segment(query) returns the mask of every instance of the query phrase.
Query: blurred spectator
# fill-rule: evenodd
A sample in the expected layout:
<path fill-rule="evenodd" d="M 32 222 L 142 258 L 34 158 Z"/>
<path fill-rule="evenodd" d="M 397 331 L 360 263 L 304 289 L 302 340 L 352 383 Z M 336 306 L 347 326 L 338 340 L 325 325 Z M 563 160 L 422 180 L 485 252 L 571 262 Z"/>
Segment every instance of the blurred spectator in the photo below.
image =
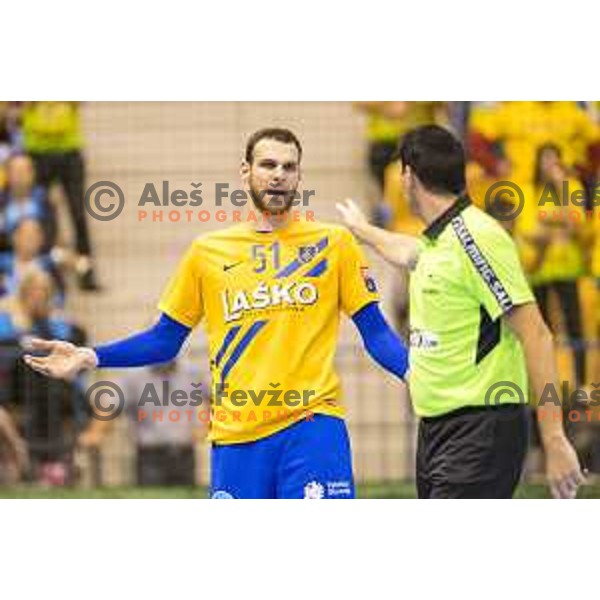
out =
<path fill-rule="evenodd" d="M 17 123 L 17 114 L 13 103 L 5 101 L 0 101 L 0 193 L 5 189 L 6 179 L 5 164 L 11 156 L 20 149 L 20 141 Z"/>
<path fill-rule="evenodd" d="M 471 110 L 476 103 L 471 101 L 447 101 L 448 122 L 449 126 L 455 134 L 464 142 L 469 129 L 470 116 Z"/>
<path fill-rule="evenodd" d="M 595 280 L 596 285 L 595 296 L 595 309 L 594 313 L 595 317 L 594 332 L 596 345 L 595 360 L 593 371 L 592 383 L 600 384 L 600 177 L 598 181 L 596 205 L 593 213 L 594 217 L 593 222 L 594 238 L 591 247 L 590 258 L 591 272 Z"/>
<path fill-rule="evenodd" d="M 205 437 L 210 413 L 210 404 L 206 388 L 190 369 L 173 362 L 137 370 L 123 380 L 122 387 L 126 401 L 126 413 L 129 419 L 130 430 L 136 446 L 136 469 L 138 486 L 194 485 L 196 472 L 195 443 Z M 98 448 L 114 421 L 110 420 L 92 420 L 90 427 L 80 436 L 80 445 L 89 448 Z M 185 399 L 179 399 L 174 403 L 171 395 L 176 391 L 185 392 Z"/>
<path fill-rule="evenodd" d="M 494 218 L 497 219 L 502 228 L 514 239 L 519 255 L 520 260 L 526 274 L 530 274 L 537 271 L 544 259 L 545 247 L 544 242 L 525 230 L 519 218 L 518 212 L 515 211 L 516 205 L 515 200 L 502 194 L 501 192 L 491 197 L 489 201 L 489 205 L 485 207 Z M 512 219 L 504 217 L 500 218 L 503 215 L 512 215 Z"/>
<path fill-rule="evenodd" d="M 593 218 L 594 240 L 592 244 L 590 263 L 591 263 L 591 271 L 597 282 L 597 287 L 600 292 L 600 187 L 598 187 L 597 198 L 597 204 L 594 209 L 593 214 Z"/>
<path fill-rule="evenodd" d="M 55 245 L 57 234 L 56 218 L 54 208 L 49 202 L 46 191 L 43 187 L 35 185 L 35 173 L 32 161 L 27 155 L 17 155 L 10 158 L 7 163 L 7 190 L 5 196 L 5 202 L 1 208 L 0 225 L 0 250 L 11 250 L 9 236 L 22 219 L 35 219 L 44 224 L 44 250 L 48 251 Z"/>
<path fill-rule="evenodd" d="M 378 196 L 371 209 L 371 220 L 379 226 L 408 233 L 420 233 L 423 227 L 418 218 L 411 214 L 402 188 L 400 169 L 392 163 L 401 138 L 406 132 L 418 126 L 434 123 L 444 124 L 447 120 L 447 104 L 442 102 L 398 101 L 392 102 L 375 101 L 371 102 L 355 102 L 354 106 L 367 114 L 367 133 L 369 165 L 371 175 L 378 187 Z M 398 271 L 394 279 L 393 311 L 396 328 L 404 335 L 408 335 L 408 277 L 404 271 Z"/>
<path fill-rule="evenodd" d="M 22 121 L 25 150 L 31 155 L 35 163 L 40 183 L 47 187 L 55 181 L 59 182 L 64 190 L 76 237 L 76 249 L 79 255 L 77 268 L 81 288 L 90 291 L 98 289 L 92 261 L 92 251 L 84 203 L 84 185 L 85 181 L 84 162 L 82 153 L 83 139 L 81 128 L 79 104 L 75 102 L 28 102 L 23 106 Z"/>
<path fill-rule="evenodd" d="M 57 292 L 54 303 L 56 307 L 63 307 L 65 294 L 64 281 L 59 266 L 53 258 L 51 254 L 43 253 L 44 241 L 44 232 L 39 221 L 35 219 L 27 218 L 20 221 L 12 233 L 11 240 L 12 251 L 0 253 L 0 296 L 16 294 L 23 276 L 33 268 L 37 268 L 48 273 L 51 277 Z"/>
<path fill-rule="evenodd" d="M 445 120 L 445 108 L 443 103 L 439 102 L 376 101 L 354 102 L 356 108 L 366 113 L 368 118 L 367 125 L 368 154 L 369 168 L 371 174 L 378 187 L 379 197 L 373 207 L 373 219 L 379 226 L 385 226 L 391 220 L 393 210 L 385 193 L 385 182 L 386 170 L 392 161 L 400 139 L 404 133 L 413 128 L 419 126 Z"/>
<path fill-rule="evenodd" d="M 10 119 L 9 117 L 10 103 L 5 101 L 0 101 L 0 166 L 3 165 L 14 151 L 14 140 L 11 129 Z M 0 182 L 1 183 L 5 182 L 3 177 Z M 0 184 L 0 189 L 3 187 Z"/>
<path fill-rule="evenodd" d="M 61 339 L 77 344 L 85 343 L 85 334 L 81 328 L 53 312 L 52 303 L 54 292 L 52 282 L 48 274 L 38 270 L 31 270 L 23 276 L 17 295 L 3 301 L 0 314 L 0 344 L 2 348 L 0 372 L 5 384 L 0 387 L 0 406 L 11 409 L 20 432 L 28 447 L 33 480 L 45 485 L 63 485 L 73 480 L 72 453 L 76 436 L 86 423 L 88 413 L 83 394 L 82 382 L 69 383 L 46 378 L 28 368 L 21 359 L 21 350 L 31 336 L 47 339 Z"/>
<path fill-rule="evenodd" d="M 483 104 L 472 110 L 471 117 L 471 132 L 469 136 L 469 148 L 470 158 L 480 164 L 489 176 L 508 177 L 506 160 L 513 167 L 509 178 L 520 183 L 530 183 L 533 178 L 537 152 L 544 144 L 555 143 L 563 154 L 563 163 L 568 168 L 585 165 L 587 161 L 587 148 L 600 141 L 600 131 L 588 113 L 574 102 L 518 101 L 520 102 L 501 102 L 493 105 Z"/>
<path fill-rule="evenodd" d="M 576 386 L 583 386 L 586 382 L 586 355 L 581 316 L 581 308 L 578 282 L 586 272 L 586 264 L 582 241 L 586 228 L 584 209 L 564 198 L 565 190 L 571 197 L 576 190 L 583 194 L 582 184 L 569 176 L 561 158 L 561 151 L 556 145 L 547 144 L 540 147 L 536 158 L 533 203 L 529 197 L 520 220 L 521 241 L 535 247 L 536 260 L 529 266 L 529 275 L 533 290 L 545 320 L 553 327 L 549 312 L 549 299 L 553 294 L 559 303 L 569 341 L 573 349 Z M 538 207 L 538 200 L 549 196 L 554 200 Z"/>
<path fill-rule="evenodd" d="M 26 444 L 19 434 L 17 429 L 11 416 L 4 408 L 0 407 L 0 486 L 17 484 L 28 467 L 28 457 Z"/>
<path fill-rule="evenodd" d="M 12 153 L 12 137 L 10 131 L 8 117 L 8 109 L 9 103 L 5 101 L 0 101 L 0 166 L 4 165 L 6 161 Z M 4 174 L 2 174 L 2 178 L 0 180 L 0 189 L 3 189 L 4 179 Z"/>

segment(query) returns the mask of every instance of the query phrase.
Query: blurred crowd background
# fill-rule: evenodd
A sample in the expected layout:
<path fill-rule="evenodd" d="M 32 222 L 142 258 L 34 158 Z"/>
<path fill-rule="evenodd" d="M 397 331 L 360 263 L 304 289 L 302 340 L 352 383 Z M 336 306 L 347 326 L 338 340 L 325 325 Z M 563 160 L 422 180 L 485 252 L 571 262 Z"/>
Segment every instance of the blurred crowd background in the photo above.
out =
<path fill-rule="evenodd" d="M 72 383 L 50 381 L 24 367 L 19 358 L 29 336 L 93 344 L 147 325 L 160 291 L 186 244 L 200 232 L 226 223 L 139 222 L 136 202 L 145 181 L 173 181 L 172 189 L 201 180 L 206 191 L 205 208 L 212 207 L 208 182 L 228 181 L 235 189 L 244 140 L 254 129 L 274 124 L 291 126 L 305 143 L 305 189 L 316 189 L 316 218 L 335 219 L 332 202 L 351 195 L 364 201 L 374 222 L 390 229 L 418 235 L 424 227 L 409 211 L 393 155 L 402 134 L 413 127 L 430 123 L 443 124 L 463 139 L 468 155 L 468 191 L 475 204 L 497 216 L 511 214 L 519 200 L 502 182 L 514 182 L 522 192 L 525 204 L 515 217 L 499 220 L 516 243 L 542 313 L 556 336 L 561 378 L 590 395 L 600 382 L 599 325 L 600 247 L 600 102 L 396 102 L 336 103 L 140 103 L 0 102 L 0 485 L 190 485 L 207 482 L 206 424 L 197 420 L 139 421 L 133 400 L 148 383 L 180 389 L 207 378 L 206 349 L 202 336 L 195 335 L 186 356 L 176 363 L 155 368 L 84 377 Z M 354 334 L 344 329 L 337 364 L 347 391 L 357 478 L 362 481 L 411 480 L 415 420 L 397 385 L 366 361 Z M 128 201 L 119 220 L 103 222 L 92 220 L 84 208 L 85 191 L 95 180 L 119 181 Z M 114 421 L 95 420 L 84 395 L 94 378 L 118 380 L 128 400 L 122 416 Z M 400 332 L 407 335 L 407 278 L 373 259 L 388 311 Z M 569 419 L 568 426 L 586 468 L 600 475 L 600 413 L 597 418 Z M 534 431 L 527 477 L 535 478 L 541 467 Z M 579 413 L 595 414 L 598 408 L 584 399 L 574 406 Z"/>

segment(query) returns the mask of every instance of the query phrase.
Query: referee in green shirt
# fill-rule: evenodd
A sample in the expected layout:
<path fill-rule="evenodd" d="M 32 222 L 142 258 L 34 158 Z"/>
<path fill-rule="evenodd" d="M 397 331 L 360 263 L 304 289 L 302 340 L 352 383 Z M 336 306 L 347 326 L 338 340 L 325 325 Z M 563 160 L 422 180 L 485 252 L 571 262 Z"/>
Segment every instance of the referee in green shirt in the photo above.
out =
<path fill-rule="evenodd" d="M 420 498 L 511 498 L 520 478 L 528 443 L 528 413 L 525 400 L 530 385 L 536 398 L 541 398 L 545 385 L 557 383 L 553 338 L 541 317 L 519 261 L 513 240 L 494 219 L 472 205 L 465 191 L 465 159 L 462 145 L 450 132 L 438 126 L 424 126 L 411 131 L 403 139 L 398 153 L 405 190 L 412 209 L 427 225 L 420 239 L 372 227 L 351 200 L 337 206 L 345 222 L 358 237 L 373 247 L 390 263 L 410 270 L 410 391 L 414 408 L 420 418 L 417 457 L 417 489 Z M 573 498 L 583 478 L 577 457 L 564 432 L 561 407 L 543 407 L 546 413 L 539 423 L 546 459 L 547 476 L 554 497 Z"/>

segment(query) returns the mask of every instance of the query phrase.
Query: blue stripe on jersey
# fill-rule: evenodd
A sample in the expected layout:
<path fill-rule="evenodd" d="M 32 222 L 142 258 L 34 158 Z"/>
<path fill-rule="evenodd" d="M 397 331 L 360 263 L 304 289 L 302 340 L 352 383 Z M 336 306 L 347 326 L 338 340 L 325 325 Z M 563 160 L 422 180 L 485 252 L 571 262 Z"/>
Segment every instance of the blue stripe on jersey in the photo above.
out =
<path fill-rule="evenodd" d="M 217 353 L 215 358 L 215 362 L 216 366 L 218 366 L 227 350 L 237 335 L 241 328 L 241 325 L 230 328 L 225 337 L 221 347 Z"/>
<path fill-rule="evenodd" d="M 244 335 L 231 354 L 224 366 L 221 375 L 221 382 L 224 383 L 229 373 L 248 346 L 268 321 L 266 320 L 254 322 L 248 331 Z"/>
<path fill-rule="evenodd" d="M 306 273 L 305 277 L 318 277 L 326 271 L 327 267 L 327 259 L 322 259 L 321 261 Z"/>
<path fill-rule="evenodd" d="M 299 259 L 295 259 L 275 275 L 275 278 L 281 278 L 286 277 L 294 273 L 300 268 L 307 263 Z M 324 237 L 316 244 L 317 252 L 311 260 L 315 258 L 323 249 L 327 247 L 328 243 L 328 237 Z"/>

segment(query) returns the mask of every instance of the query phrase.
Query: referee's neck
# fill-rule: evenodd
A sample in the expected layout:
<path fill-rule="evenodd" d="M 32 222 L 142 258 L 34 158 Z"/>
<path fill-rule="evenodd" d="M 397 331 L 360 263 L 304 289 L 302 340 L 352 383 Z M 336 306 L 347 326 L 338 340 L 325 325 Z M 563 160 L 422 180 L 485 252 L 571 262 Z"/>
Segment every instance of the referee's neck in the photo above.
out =
<path fill-rule="evenodd" d="M 430 225 L 438 219 L 458 200 L 459 196 L 453 195 L 439 195 L 428 192 L 424 192 L 418 202 L 419 206 L 420 216 L 427 226 Z"/>

